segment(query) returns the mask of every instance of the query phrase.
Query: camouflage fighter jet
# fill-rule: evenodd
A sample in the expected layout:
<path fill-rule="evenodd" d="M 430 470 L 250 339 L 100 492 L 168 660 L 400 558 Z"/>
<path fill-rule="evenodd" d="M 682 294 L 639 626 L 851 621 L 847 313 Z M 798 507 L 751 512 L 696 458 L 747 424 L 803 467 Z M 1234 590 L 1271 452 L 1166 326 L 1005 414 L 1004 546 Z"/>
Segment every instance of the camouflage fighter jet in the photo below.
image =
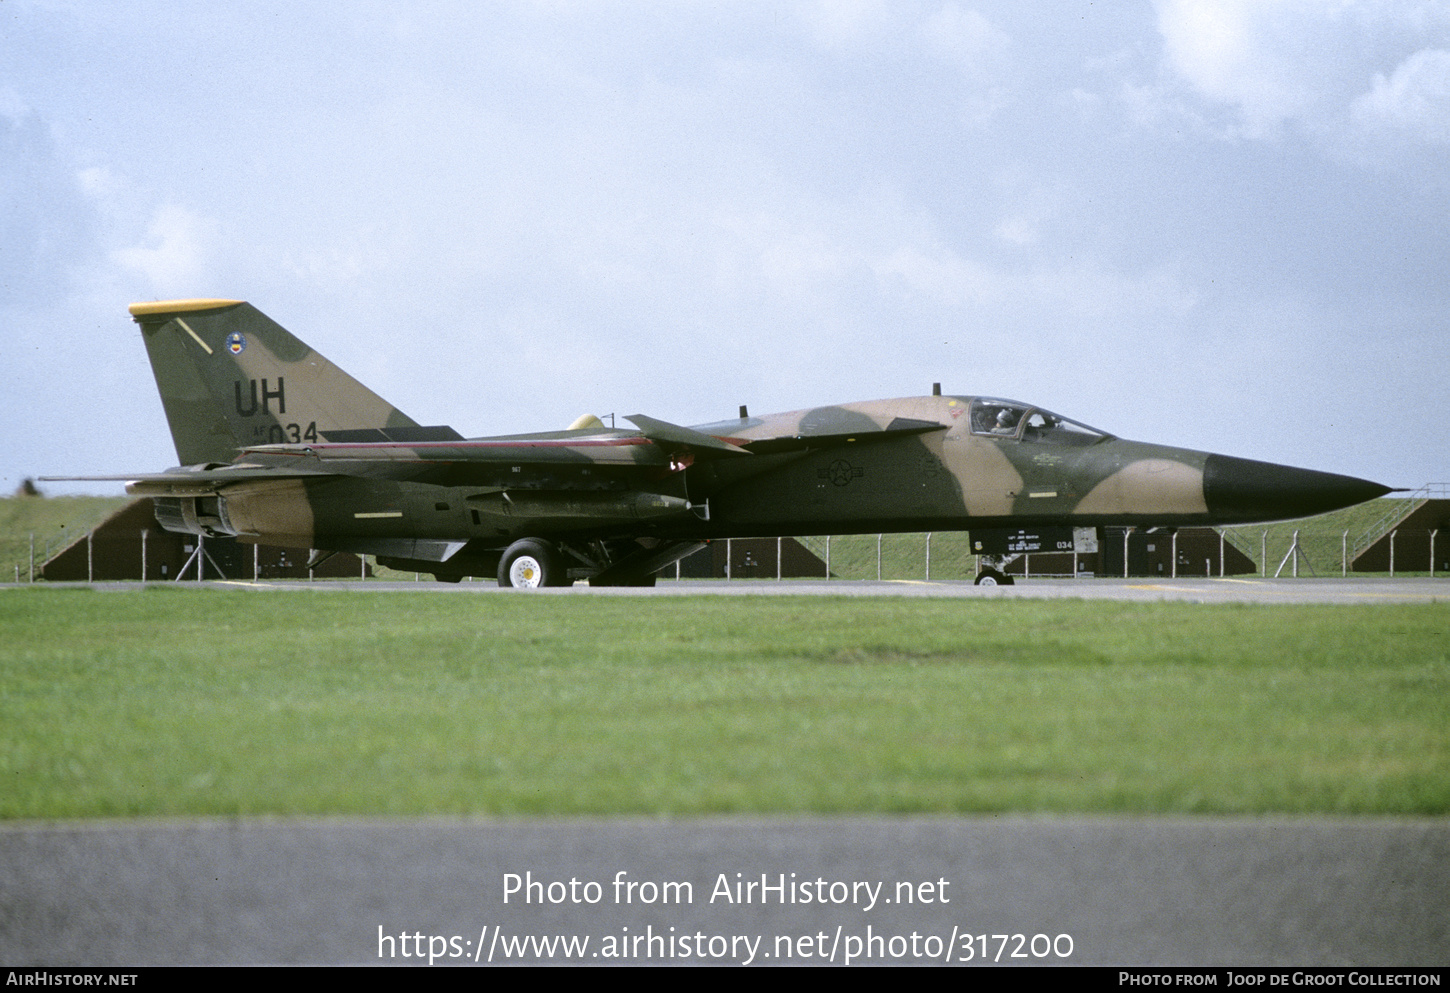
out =
<path fill-rule="evenodd" d="M 455 582 L 464 576 L 494 576 L 503 586 L 650 585 L 658 571 L 716 538 L 969 530 L 975 547 L 997 562 L 1045 535 L 1059 547 L 1075 528 L 1203 526 L 1294 518 L 1346 507 L 1390 491 L 1361 479 L 1127 440 L 1025 403 L 996 398 L 941 395 L 842 404 L 758 417 L 740 407 L 740 417 L 690 428 L 635 414 L 630 429 L 612 429 L 591 415 L 558 432 L 467 439 L 449 427 L 419 425 L 244 301 L 205 299 L 132 304 L 147 349 L 182 466 L 162 473 L 125 477 L 129 492 L 154 498 L 157 519 L 167 530 L 328 552 L 371 554 L 382 564 Z M 978 581 L 1006 581 L 988 567 Z"/>

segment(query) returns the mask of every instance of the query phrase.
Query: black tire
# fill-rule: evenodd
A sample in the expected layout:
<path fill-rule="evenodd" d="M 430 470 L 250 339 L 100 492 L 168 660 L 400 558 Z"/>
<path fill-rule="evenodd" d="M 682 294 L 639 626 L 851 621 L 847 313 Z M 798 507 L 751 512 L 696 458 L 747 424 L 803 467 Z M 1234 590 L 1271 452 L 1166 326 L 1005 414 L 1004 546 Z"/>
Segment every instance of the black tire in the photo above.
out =
<path fill-rule="evenodd" d="M 522 539 L 509 546 L 500 559 L 497 576 L 500 587 L 533 588 L 567 585 L 567 573 L 558 555 L 552 546 L 538 539 Z"/>
<path fill-rule="evenodd" d="M 1002 586 L 1013 585 L 1013 578 L 994 569 L 988 568 L 982 570 L 975 579 L 975 584 L 981 586 Z"/>

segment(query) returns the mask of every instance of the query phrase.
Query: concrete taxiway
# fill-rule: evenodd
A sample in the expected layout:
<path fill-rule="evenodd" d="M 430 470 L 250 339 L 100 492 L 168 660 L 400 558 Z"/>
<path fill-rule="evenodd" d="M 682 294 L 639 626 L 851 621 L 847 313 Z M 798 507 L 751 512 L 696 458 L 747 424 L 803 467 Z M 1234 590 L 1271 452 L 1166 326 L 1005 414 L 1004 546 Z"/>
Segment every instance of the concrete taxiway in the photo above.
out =
<path fill-rule="evenodd" d="M 571 587 L 531 590 L 506 589 L 489 580 L 454 583 L 369 580 L 337 581 L 213 580 L 180 584 L 189 588 L 220 588 L 294 592 L 327 591 L 409 592 L 460 595 L 657 597 L 662 596 L 808 596 L 985 599 L 1069 599 L 1149 602 L 1362 604 L 1450 602 L 1450 577 L 1281 579 L 1249 577 L 1237 578 L 1025 579 L 1011 586 L 982 587 L 965 580 L 899 580 L 877 581 L 839 580 L 662 580 L 654 587 L 591 587 L 582 581 Z M 141 590 L 143 584 L 134 582 L 47 583 L 48 588 L 83 587 L 113 591 Z"/>
<path fill-rule="evenodd" d="M 222 821 L 29 825 L 0 827 L 0 960 L 11 966 L 314 963 L 439 965 L 525 962 L 669 964 L 856 964 L 1434 966 L 1450 961 L 1450 823 L 1441 819 L 893 817 L 598 820 Z"/>

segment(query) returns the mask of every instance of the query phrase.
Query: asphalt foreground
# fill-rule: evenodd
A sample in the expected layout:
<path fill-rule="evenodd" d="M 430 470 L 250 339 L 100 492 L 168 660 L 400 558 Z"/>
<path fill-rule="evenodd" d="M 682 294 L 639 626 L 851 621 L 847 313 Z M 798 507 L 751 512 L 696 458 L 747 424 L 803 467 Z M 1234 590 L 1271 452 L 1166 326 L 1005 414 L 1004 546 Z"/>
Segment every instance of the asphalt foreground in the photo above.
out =
<path fill-rule="evenodd" d="M 1450 959 L 1450 826 L 1427 820 L 852 817 L 807 819 L 279 821 L 25 825 L 0 829 L 0 960 L 8 965 L 383 964 L 908 964 L 1268 966 L 1440 966 Z"/>
<path fill-rule="evenodd" d="M 7 967 L 113 967 L 249 964 L 440 965 L 484 964 L 935 964 L 1256 967 L 1442 967 L 1450 963 L 1450 820 L 1402 818 L 861 817 L 832 818 L 279 820 L 22 823 L 0 826 L 0 965 Z M 1450 599 L 1444 579 L 1328 580 L 1040 580 L 992 590 L 957 582 L 665 582 L 653 590 L 548 590 L 531 595 L 775 595 L 1013 597 L 1299 603 L 1429 602 Z M 524 596 L 483 583 L 459 584 L 255 583 L 265 589 L 390 589 Z M 135 590 L 140 584 L 94 584 L 99 590 Z"/>

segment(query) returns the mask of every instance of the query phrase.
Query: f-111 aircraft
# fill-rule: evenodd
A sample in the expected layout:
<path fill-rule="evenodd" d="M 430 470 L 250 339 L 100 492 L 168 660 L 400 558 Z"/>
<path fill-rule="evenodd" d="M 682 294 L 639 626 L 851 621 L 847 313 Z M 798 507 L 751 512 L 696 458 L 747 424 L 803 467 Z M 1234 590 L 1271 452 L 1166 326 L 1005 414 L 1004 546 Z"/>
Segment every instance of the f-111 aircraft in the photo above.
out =
<path fill-rule="evenodd" d="M 748 415 L 688 428 L 638 413 L 623 430 L 586 415 L 563 431 L 467 439 L 450 427 L 419 425 L 246 302 L 218 298 L 132 304 L 129 309 L 142 332 L 181 464 L 164 472 L 107 478 L 126 479 L 128 492 L 154 498 L 156 518 L 168 530 L 314 551 L 371 554 L 383 565 L 455 581 L 465 576 L 493 576 L 503 586 L 651 585 L 657 572 L 716 538 L 968 530 L 978 545 L 993 546 L 1015 528 L 1222 525 L 1302 517 L 1351 505 L 1390 492 L 1388 487 L 1351 477 L 1126 440 L 1027 403 L 990 397 L 942 395 L 848 403 L 764 416 Z M 1003 581 L 991 567 L 978 580 Z"/>

